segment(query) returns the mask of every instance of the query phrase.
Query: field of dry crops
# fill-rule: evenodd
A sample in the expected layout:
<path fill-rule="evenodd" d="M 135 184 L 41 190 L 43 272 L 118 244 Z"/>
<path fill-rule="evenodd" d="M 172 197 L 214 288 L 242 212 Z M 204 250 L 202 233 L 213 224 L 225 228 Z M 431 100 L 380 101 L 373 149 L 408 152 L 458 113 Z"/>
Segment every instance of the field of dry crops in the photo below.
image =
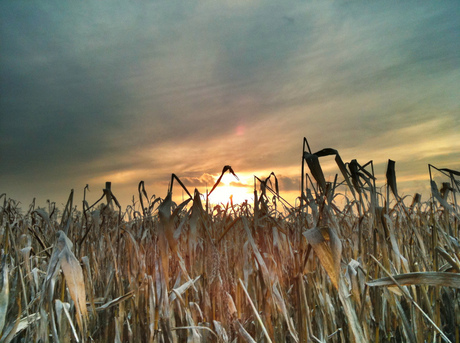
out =
<path fill-rule="evenodd" d="M 2 254 L 0 280 L 0 342 L 350 342 L 460 342 L 460 279 L 459 208 L 455 200 L 459 190 L 458 172 L 430 166 L 430 170 L 442 173 L 451 181 L 439 189 L 432 180 L 432 199 L 424 204 L 416 194 L 411 204 L 406 204 L 398 195 L 393 161 L 388 161 L 387 186 L 383 194 L 376 188 L 372 162 L 361 166 L 356 160 L 344 164 L 336 150 L 325 149 L 313 154 L 304 147 L 302 170 L 302 195 L 294 208 L 281 198 L 275 173 L 266 179 L 255 178 L 255 203 L 210 205 L 196 190 L 192 196 L 174 174 L 166 198 L 149 198 L 142 181 L 139 185 L 139 198 L 133 205 L 122 210 L 108 183 L 99 202 L 91 206 L 84 201 L 81 210 L 73 203 L 73 191 L 64 210 L 57 209 L 52 202 L 45 210 L 32 204 L 21 212 L 16 202 L 2 195 L 3 204 L 0 208 L 0 240 Z M 326 182 L 318 159 L 324 156 L 333 156 L 340 172 L 333 182 Z M 183 204 L 175 204 L 172 200 L 173 184 L 183 188 L 190 197 Z M 335 202 L 340 187 L 345 187 L 350 196 L 341 208 Z"/>

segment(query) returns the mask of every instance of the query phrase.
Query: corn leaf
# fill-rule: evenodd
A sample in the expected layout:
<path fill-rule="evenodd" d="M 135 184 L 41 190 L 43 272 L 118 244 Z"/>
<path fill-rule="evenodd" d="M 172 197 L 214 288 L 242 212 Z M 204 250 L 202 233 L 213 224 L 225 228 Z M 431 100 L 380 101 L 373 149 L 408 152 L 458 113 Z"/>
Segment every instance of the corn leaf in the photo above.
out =
<path fill-rule="evenodd" d="M 413 272 L 415 273 L 410 273 L 395 275 L 392 277 L 401 285 L 418 285 L 441 286 L 457 288 L 460 288 L 460 274 L 456 273 L 440 272 Z M 397 284 L 389 277 L 385 277 L 379 279 L 368 282 L 367 285 L 371 287 L 382 286 L 393 286 Z"/>

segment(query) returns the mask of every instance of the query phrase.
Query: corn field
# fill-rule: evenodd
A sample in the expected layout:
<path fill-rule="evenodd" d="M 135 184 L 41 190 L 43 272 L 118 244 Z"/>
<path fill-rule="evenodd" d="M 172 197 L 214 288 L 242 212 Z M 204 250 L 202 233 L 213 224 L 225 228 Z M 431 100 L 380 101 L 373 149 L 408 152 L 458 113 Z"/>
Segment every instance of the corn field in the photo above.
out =
<path fill-rule="evenodd" d="M 282 198 L 274 172 L 266 178 L 255 177 L 254 203 L 212 205 L 196 190 L 192 194 L 174 173 L 165 198 L 149 197 L 142 180 L 139 184 L 137 201 L 123 210 L 107 182 L 101 200 L 90 206 L 84 199 L 81 210 L 74 203 L 72 190 L 65 208 L 61 211 L 49 202 L 47 208 L 39 208 L 33 203 L 22 212 L 15 201 L 2 194 L 0 212 L 1 271 L 0 276 L 0 342 L 352 342 L 460 342 L 460 277 L 459 208 L 456 197 L 460 186 L 458 171 L 428 166 L 432 192 L 429 202 L 421 202 L 419 193 L 411 199 L 399 197 L 394 162 L 389 160 L 384 191 L 376 187 L 372 161 L 363 165 L 354 160 L 345 164 L 336 150 L 327 148 L 313 154 L 304 138 L 301 171 L 301 193 L 294 207 Z M 334 156 L 339 171 L 332 182 L 327 182 L 320 164 L 322 156 Z M 182 203 L 173 203 L 173 185 L 179 185 L 189 197 Z M 448 181 L 439 189 L 431 173 L 441 173 Z M 340 189 L 346 189 L 348 195 L 342 207 L 336 203 Z M 221 171 L 234 173 L 229 165 Z"/>

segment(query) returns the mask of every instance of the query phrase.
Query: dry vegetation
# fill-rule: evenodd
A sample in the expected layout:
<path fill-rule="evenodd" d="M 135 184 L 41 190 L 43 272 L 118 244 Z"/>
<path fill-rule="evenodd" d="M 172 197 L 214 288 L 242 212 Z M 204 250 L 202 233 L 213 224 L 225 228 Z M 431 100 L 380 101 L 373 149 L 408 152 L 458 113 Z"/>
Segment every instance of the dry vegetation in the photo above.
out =
<path fill-rule="evenodd" d="M 3 195 L 3 205 L 0 209 L 0 241 L 2 252 L 0 280 L 0 342 L 76 342 L 370 342 L 459 342 L 460 310 L 460 278 L 459 209 L 455 197 L 459 190 L 458 171 L 430 167 L 430 172 L 443 173 L 450 182 L 443 185 L 440 191 L 432 181 L 432 199 L 423 204 L 417 194 L 409 206 L 398 195 L 393 161 L 389 161 L 386 192 L 381 194 L 375 184 L 372 162 L 361 166 L 355 159 L 345 165 L 336 150 L 326 149 L 312 154 L 305 139 L 302 160 L 302 188 L 306 190 L 294 208 L 279 195 L 276 177 L 273 173 L 266 179 L 255 178 L 255 203 L 249 204 L 211 206 L 196 190 L 193 197 L 174 174 L 166 199 L 148 197 L 142 181 L 139 185 L 139 199 L 122 211 L 108 184 L 100 201 L 90 207 L 84 200 L 82 212 L 73 205 L 73 191 L 62 214 L 51 202 L 48 209 L 31 207 L 22 214 L 15 202 Z M 335 157 L 340 175 L 333 183 L 326 182 L 318 158 L 328 155 Z M 187 202 L 177 205 L 171 199 L 173 184 L 179 184 L 189 195 Z M 342 209 L 334 203 L 341 186 L 351 195 Z M 223 172 L 232 171 L 228 165 Z"/>

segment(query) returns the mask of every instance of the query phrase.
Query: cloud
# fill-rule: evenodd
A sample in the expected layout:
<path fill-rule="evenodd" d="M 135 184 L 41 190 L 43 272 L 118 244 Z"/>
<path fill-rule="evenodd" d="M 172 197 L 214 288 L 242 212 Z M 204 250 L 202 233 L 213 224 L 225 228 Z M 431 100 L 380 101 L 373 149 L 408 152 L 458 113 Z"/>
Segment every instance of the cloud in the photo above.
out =
<path fill-rule="evenodd" d="M 212 188 L 212 187 L 216 181 L 216 178 L 209 174 L 205 173 L 198 177 L 189 177 L 185 176 L 180 178 L 186 187 L 201 188 Z"/>
<path fill-rule="evenodd" d="M 278 178 L 279 184 L 279 186 L 281 194 L 285 191 L 289 192 L 290 191 L 299 191 L 300 194 L 300 177 L 296 177 L 294 176 L 292 177 L 280 175 Z"/>
<path fill-rule="evenodd" d="M 202 175 L 217 175 L 225 164 L 230 164 L 239 175 L 270 171 L 280 172 L 280 189 L 297 190 L 302 138 L 306 135 L 314 151 L 327 147 L 337 148 L 344 159 L 374 160 L 383 169 L 388 158 L 396 159 L 402 175 L 422 175 L 429 160 L 455 169 L 460 129 L 458 83 L 460 79 L 458 34 L 460 30 L 458 20 L 459 8 L 455 1 L 438 4 L 407 2 L 395 4 L 378 3 L 269 1 L 221 2 L 166 2 L 105 4 L 101 2 L 86 4 L 54 2 L 43 3 L 1 2 L 0 13 L 2 48 L 0 78 L 0 154 L 2 158 L 1 185 L 5 189 L 31 193 L 57 194 L 59 188 L 82 187 L 89 182 L 98 183 L 109 179 L 116 180 L 127 193 L 130 186 L 136 193 L 138 181 L 143 180 L 158 192 L 166 187 L 172 172 L 193 187 L 208 183 Z"/>
<path fill-rule="evenodd" d="M 253 188 L 253 185 L 245 184 L 247 183 L 237 182 L 234 181 L 230 183 L 230 186 L 244 188 L 249 188 L 249 189 Z"/>

